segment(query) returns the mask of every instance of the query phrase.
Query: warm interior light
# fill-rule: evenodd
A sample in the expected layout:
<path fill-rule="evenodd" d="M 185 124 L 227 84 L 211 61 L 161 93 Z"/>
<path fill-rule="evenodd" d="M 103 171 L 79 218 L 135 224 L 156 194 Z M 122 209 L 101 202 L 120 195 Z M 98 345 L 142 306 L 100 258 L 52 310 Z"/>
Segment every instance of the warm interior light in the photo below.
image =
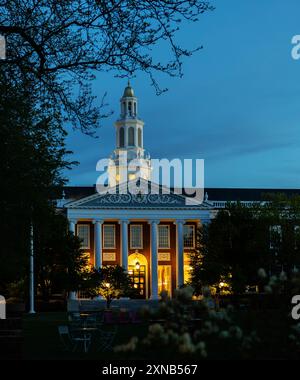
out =
<path fill-rule="evenodd" d="M 135 269 L 138 270 L 140 270 L 140 263 L 137 261 L 135 265 Z"/>
<path fill-rule="evenodd" d="M 110 287 L 110 283 L 105 283 L 105 287 L 109 288 Z"/>
<path fill-rule="evenodd" d="M 220 282 L 219 286 L 222 288 L 223 286 L 224 288 L 225 283 L 224 282 Z"/>

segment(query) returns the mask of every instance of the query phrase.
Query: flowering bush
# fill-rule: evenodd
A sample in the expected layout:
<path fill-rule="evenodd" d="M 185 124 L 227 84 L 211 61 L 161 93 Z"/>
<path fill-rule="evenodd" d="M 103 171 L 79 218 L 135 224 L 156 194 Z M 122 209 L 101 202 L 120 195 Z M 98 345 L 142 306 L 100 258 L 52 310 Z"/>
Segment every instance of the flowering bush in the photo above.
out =
<path fill-rule="evenodd" d="M 241 327 L 237 325 L 234 319 L 234 310 L 231 308 L 218 312 L 209 309 L 210 301 L 210 293 L 206 293 L 202 302 L 196 301 L 192 301 L 193 290 L 190 286 L 176 291 L 175 296 L 172 300 L 167 297 L 166 294 L 162 294 L 162 300 L 157 310 L 144 309 L 141 313 L 144 317 L 154 323 L 149 326 L 146 337 L 139 339 L 135 336 L 126 344 L 116 347 L 114 351 L 121 352 L 153 352 L 157 353 L 161 356 L 174 358 L 174 355 L 187 356 L 192 356 L 202 359 L 216 357 L 228 357 L 233 352 L 235 357 L 246 358 L 251 350 L 259 341 L 255 333 L 246 333 Z"/>
<path fill-rule="evenodd" d="M 277 276 L 268 277 L 264 269 L 259 269 L 258 274 L 262 287 L 265 291 L 263 295 L 259 295 L 261 301 L 257 308 L 246 307 L 239 310 L 230 305 L 225 308 L 216 308 L 209 287 L 202 287 L 203 299 L 199 301 L 192 300 L 193 290 L 190 286 L 177 290 L 173 299 L 169 299 L 165 293 L 161 294 L 162 298 L 157 309 L 143 308 L 139 314 L 150 323 L 145 337 L 140 338 L 134 337 L 126 344 L 115 348 L 116 352 L 129 353 L 134 356 L 142 354 L 149 356 L 172 359 L 180 358 L 213 359 L 295 359 L 300 357 L 300 323 L 291 319 L 291 295 L 300 294 L 300 282 L 299 275 L 290 280 L 284 272 Z"/>

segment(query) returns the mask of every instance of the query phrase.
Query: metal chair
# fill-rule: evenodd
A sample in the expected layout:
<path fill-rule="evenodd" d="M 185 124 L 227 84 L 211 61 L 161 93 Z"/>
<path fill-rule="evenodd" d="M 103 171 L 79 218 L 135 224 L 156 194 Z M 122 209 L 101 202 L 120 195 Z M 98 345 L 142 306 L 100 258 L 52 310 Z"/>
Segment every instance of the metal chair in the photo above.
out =
<path fill-rule="evenodd" d="M 96 335 L 95 336 L 95 347 L 98 352 L 112 351 L 113 347 L 113 343 L 116 336 L 117 330 L 117 326 L 115 326 L 108 330 L 98 329 L 98 331 Z"/>

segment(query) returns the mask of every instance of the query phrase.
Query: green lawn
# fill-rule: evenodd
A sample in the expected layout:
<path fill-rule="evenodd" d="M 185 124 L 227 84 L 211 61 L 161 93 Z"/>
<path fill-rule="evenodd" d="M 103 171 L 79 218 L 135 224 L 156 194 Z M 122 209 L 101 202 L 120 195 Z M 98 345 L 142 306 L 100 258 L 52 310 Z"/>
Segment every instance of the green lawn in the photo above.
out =
<path fill-rule="evenodd" d="M 96 350 L 87 353 L 81 352 L 67 352 L 64 350 L 59 338 L 58 329 L 58 325 L 68 325 L 67 314 L 68 313 L 58 312 L 39 313 L 33 316 L 28 315 L 24 317 L 23 329 L 24 337 L 23 358 L 26 359 L 108 359 L 119 359 L 122 354 L 111 352 L 96 352 Z M 132 336 L 144 336 L 148 327 L 144 324 L 122 324 L 117 326 L 117 331 L 115 341 L 115 345 L 127 343 Z M 105 327 L 109 330 L 110 326 Z"/>

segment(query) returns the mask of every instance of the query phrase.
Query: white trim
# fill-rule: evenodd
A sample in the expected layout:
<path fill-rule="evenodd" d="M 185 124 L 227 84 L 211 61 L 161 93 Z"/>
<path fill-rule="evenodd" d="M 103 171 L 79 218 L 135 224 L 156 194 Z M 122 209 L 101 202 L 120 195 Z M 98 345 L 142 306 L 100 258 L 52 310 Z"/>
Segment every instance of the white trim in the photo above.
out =
<path fill-rule="evenodd" d="M 175 192 L 171 193 L 169 188 L 165 187 L 167 186 L 160 185 L 152 181 L 150 185 L 150 190 L 154 190 L 151 194 L 168 194 L 173 196 L 179 199 L 184 200 L 188 199 L 190 204 L 189 206 L 173 207 L 175 206 L 158 206 L 154 209 L 160 209 L 198 210 L 209 210 L 213 208 L 212 206 L 204 201 L 200 204 L 192 198 L 187 197 L 182 194 L 179 194 Z M 85 197 L 75 200 L 67 202 L 64 207 L 69 209 L 72 208 L 98 209 L 111 209 L 111 206 L 103 206 L 99 207 L 95 206 L 84 206 L 84 203 L 91 201 L 99 197 L 109 193 L 107 189 L 104 189 L 102 192 L 98 193 L 96 188 L 96 193 L 89 196 Z M 130 188 L 130 183 L 135 183 L 135 180 L 131 180 L 123 184 L 119 185 L 112 188 L 111 192 L 116 194 L 116 188 L 119 187 L 120 192 L 126 192 L 127 188 Z M 141 188 L 144 188 L 144 186 L 149 186 L 149 181 L 144 179 L 140 179 L 141 183 Z M 131 207 L 121 206 L 117 209 L 140 209 L 141 207 Z M 142 208 L 145 209 L 145 206 Z M 112 209 L 116 209 L 115 207 Z M 150 207 L 153 209 L 154 207 Z"/>
<path fill-rule="evenodd" d="M 177 209 L 169 210 L 161 210 L 147 209 L 131 210 L 109 209 L 93 209 L 89 210 L 85 209 L 67 209 L 67 215 L 69 219 L 81 219 L 91 220 L 95 219 L 100 220 L 113 221 L 120 220 L 118 221 L 127 220 L 135 220 L 136 222 L 141 221 L 156 219 L 163 221 L 173 221 L 179 219 L 183 219 L 188 221 L 192 221 L 211 220 L 211 214 L 210 210 L 175 210 Z"/>
<path fill-rule="evenodd" d="M 193 245 L 191 246 L 185 246 L 185 243 L 184 245 L 184 249 L 195 249 L 196 243 L 196 232 L 195 225 L 191 224 L 184 224 L 183 229 L 183 231 L 185 227 L 192 227 L 193 229 Z M 183 243 L 184 241 L 184 235 L 183 237 Z"/>
<path fill-rule="evenodd" d="M 88 244 L 87 246 L 81 245 L 81 249 L 90 249 L 90 224 L 88 223 L 80 222 L 82 223 L 77 223 L 76 226 L 76 236 L 79 238 L 78 228 L 82 226 L 87 226 L 88 228 Z"/>
<path fill-rule="evenodd" d="M 158 243 L 157 241 L 158 246 L 158 250 L 161 249 L 168 249 L 172 248 L 169 246 L 171 245 L 170 238 L 170 225 L 168 224 L 164 224 L 162 223 L 158 225 Z M 160 243 L 159 240 L 159 231 L 160 227 L 167 227 L 168 229 L 168 246 L 164 247 L 161 247 L 159 243 Z"/>
<path fill-rule="evenodd" d="M 105 249 L 116 249 L 116 228 L 115 224 L 111 224 L 107 223 L 102 225 L 102 233 L 103 237 L 102 248 Z M 105 227 L 113 227 L 113 231 L 114 245 L 109 247 L 105 246 Z"/>
<path fill-rule="evenodd" d="M 139 224 L 135 223 L 134 224 L 130 224 L 130 241 L 129 243 L 130 249 L 143 249 L 143 224 Z M 140 227 L 141 239 L 141 246 L 133 246 L 132 243 L 132 227 Z"/>

